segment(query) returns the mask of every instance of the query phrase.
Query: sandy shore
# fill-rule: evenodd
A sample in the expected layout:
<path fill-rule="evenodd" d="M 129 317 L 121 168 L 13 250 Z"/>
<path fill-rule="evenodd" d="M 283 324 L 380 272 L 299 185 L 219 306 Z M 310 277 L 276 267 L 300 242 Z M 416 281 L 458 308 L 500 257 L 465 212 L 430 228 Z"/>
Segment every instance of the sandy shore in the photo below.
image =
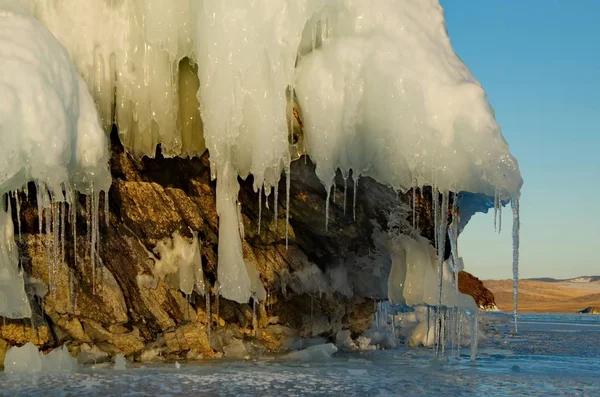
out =
<path fill-rule="evenodd" d="M 563 281 L 553 282 L 526 280 L 520 280 L 519 285 L 519 311 L 524 312 L 554 312 L 575 313 L 590 306 L 600 306 L 600 281 L 592 282 L 581 282 Z M 494 293 L 496 304 L 501 311 L 513 311 L 513 303 L 512 280 L 484 280 L 484 285 Z"/>

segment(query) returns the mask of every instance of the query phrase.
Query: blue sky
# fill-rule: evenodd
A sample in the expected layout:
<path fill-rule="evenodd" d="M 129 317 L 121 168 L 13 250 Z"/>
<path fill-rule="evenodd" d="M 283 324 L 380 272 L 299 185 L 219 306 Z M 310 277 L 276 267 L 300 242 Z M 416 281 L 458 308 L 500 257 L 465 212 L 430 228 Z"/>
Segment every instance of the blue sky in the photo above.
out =
<path fill-rule="evenodd" d="M 486 90 L 511 151 L 518 159 L 524 180 L 521 203 L 521 278 L 542 276 L 565 278 L 583 275 L 600 275 L 600 80 L 600 0 L 440 0 L 446 12 L 448 32 L 455 50 Z M 459 240 L 460 255 L 464 257 L 466 268 L 481 279 L 512 277 L 511 220 L 510 208 L 505 208 L 501 235 L 494 234 L 493 213 L 475 215 Z"/>

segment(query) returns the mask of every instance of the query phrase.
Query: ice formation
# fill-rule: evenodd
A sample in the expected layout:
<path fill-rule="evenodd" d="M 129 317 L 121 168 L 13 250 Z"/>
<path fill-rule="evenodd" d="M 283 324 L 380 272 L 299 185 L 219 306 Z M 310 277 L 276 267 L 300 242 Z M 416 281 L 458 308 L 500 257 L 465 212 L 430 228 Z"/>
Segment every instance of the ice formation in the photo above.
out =
<path fill-rule="evenodd" d="M 77 359 L 71 356 L 69 352 L 65 346 L 56 348 L 46 355 L 41 352 L 31 343 L 27 343 L 21 347 L 14 346 L 10 348 L 6 354 L 4 361 L 4 365 L 5 371 L 10 373 L 25 372 L 74 371 L 77 367 Z"/>
<path fill-rule="evenodd" d="M 93 203 L 98 203 L 101 190 L 107 191 L 112 180 L 107 165 L 109 156 L 106 137 L 100 125 L 94 103 L 86 84 L 72 63 L 66 50 L 43 25 L 26 14 L 32 10 L 26 3 L 16 5 L 1 1 L 0 6 L 0 131 L 0 142 L 4 150 L 0 165 L 0 196 L 23 189 L 28 182 L 33 181 L 36 185 L 40 231 L 44 222 L 48 239 L 53 235 L 52 248 L 47 240 L 50 285 L 57 269 L 59 243 L 57 238 L 62 227 L 61 237 L 64 241 L 65 203 L 75 203 L 77 192 L 88 194 Z M 7 213 L 3 205 L 0 217 L 0 298 L 0 316 L 12 318 L 30 317 L 31 313 L 23 287 L 22 270 L 18 268 L 16 248 L 14 241 L 11 205 L 9 201 Z M 19 212 L 19 195 L 15 194 L 14 198 Z M 92 248 L 98 243 L 92 238 Z M 97 221 L 93 225 L 97 231 Z"/>
<path fill-rule="evenodd" d="M 329 192 L 338 167 L 347 179 L 352 169 L 355 196 L 359 176 L 367 175 L 403 191 L 415 186 L 435 185 L 442 193 L 464 191 L 499 197 L 505 201 L 518 198 L 521 181 L 516 162 L 509 152 L 482 88 L 453 51 L 445 27 L 443 11 L 436 0 L 417 1 L 281 0 L 275 2 L 211 1 L 124 0 L 83 3 L 77 0 L 30 0 L 30 7 L 66 47 L 92 90 L 106 130 L 116 121 L 123 144 L 134 154 L 153 156 L 158 142 L 166 155 L 196 155 L 209 148 L 213 175 L 218 181 L 218 210 L 220 221 L 219 277 L 224 297 L 246 303 L 252 294 L 238 236 L 237 201 L 237 177 L 252 174 L 256 191 L 264 188 L 267 198 L 292 160 L 305 153 L 317 164 L 317 174 Z"/>
<path fill-rule="evenodd" d="M 168 285 L 179 289 L 187 295 L 191 295 L 193 290 L 202 295 L 205 293 L 205 284 L 200 251 L 200 245 L 197 234 L 194 231 L 191 243 L 183 237 L 176 231 L 171 238 L 158 242 L 154 250 L 154 254 L 158 255 L 158 259 L 155 255 L 150 254 L 154 260 L 154 277 L 146 276 L 142 275 L 138 277 L 138 284 L 146 287 L 155 288 L 158 279 L 164 280 Z"/>
<path fill-rule="evenodd" d="M 79 0 L 23 0 L 17 3 L 0 0 L 0 23 L 0 85 L 6 94 L 0 100 L 0 140 L 9 150 L 0 163 L 0 193 L 18 190 L 30 179 L 37 183 L 40 218 L 45 214 L 46 236 L 52 234 L 56 257 L 56 231 L 64 227 L 64 206 L 56 202 L 72 203 L 75 190 L 88 194 L 88 230 L 98 230 L 99 191 L 109 188 L 106 135 L 101 130 L 94 99 L 106 134 L 115 122 L 126 149 L 137 156 L 153 156 L 159 143 L 165 156 L 193 156 L 209 150 L 212 176 L 217 179 L 217 211 L 219 218 L 218 295 L 242 303 L 266 296 L 254 263 L 243 256 L 243 216 L 238 199 L 239 179 L 252 175 L 260 206 L 265 193 L 267 206 L 273 192 L 273 220 L 277 228 L 278 185 L 283 172 L 287 173 L 285 207 L 289 213 L 290 162 L 305 154 L 310 156 L 327 194 L 325 228 L 328 224 L 329 196 L 337 169 L 343 174 L 345 211 L 348 179 L 352 177 L 354 218 L 360 176 L 369 176 L 400 191 L 427 185 L 432 187 L 436 249 L 413 232 L 390 237 L 383 243 L 392 259 L 392 271 L 387 285 L 391 302 L 442 307 L 434 312 L 434 328 L 438 339 L 450 307 L 477 310 L 472 300 L 457 292 L 456 277 L 463 264 L 456 248 L 456 238 L 473 213 L 494 207 L 496 214 L 509 201 L 516 205 L 514 273 L 518 274 L 518 201 L 522 182 L 516 161 L 511 155 L 482 88 L 453 50 L 445 26 L 443 11 L 437 0 L 281 0 L 269 3 L 237 0 L 114 0 L 83 2 Z M 151 286 L 157 279 L 178 277 L 178 288 L 187 293 L 206 290 L 196 237 L 191 244 L 177 235 L 157 246 L 154 276 L 139 276 L 138 283 Z M 344 268 L 334 268 L 328 276 L 310 267 L 291 276 L 292 289 L 317 294 L 329 290 L 327 277 L 334 279 L 334 289 L 345 295 L 352 295 Z M 4 216 L 0 251 L 3 256 L 0 284 L 23 285 L 22 277 L 12 254 L 11 216 Z M 91 233 L 91 258 L 98 257 L 97 231 Z M 10 300 L 22 305 L 26 298 L 19 287 Z M 0 315 L 28 316 L 24 306 Z M 444 247 L 449 237 L 453 253 L 446 261 Z M 56 37 L 58 41 L 41 25 L 25 15 L 35 15 Z M 448 211 L 454 214 L 460 213 L 447 230 Z"/>
<path fill-rule="evenodd" d="M 338 349 L 335 345 L 331 343 L 322 344 L 311 346 L 303 350 L 297 351 L 288 354 L 283 358 L 301 361 L 317 360 L 322 359 L 329 359 L 333 354 L 337 353 Z"/>

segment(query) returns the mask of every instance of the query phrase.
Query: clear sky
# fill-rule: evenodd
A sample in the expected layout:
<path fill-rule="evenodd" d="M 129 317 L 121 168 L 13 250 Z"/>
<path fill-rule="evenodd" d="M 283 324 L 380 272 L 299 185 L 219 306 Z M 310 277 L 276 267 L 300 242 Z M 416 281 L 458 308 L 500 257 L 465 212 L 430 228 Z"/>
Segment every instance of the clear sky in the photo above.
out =
<path fill-rule="evenodd" d="M 440 0 L 446 12 L 448 32 L 454 48 L 487 92 L 512 153 L 518 159 L 524 180 L 521 203 L 521 278 L 546 277 L 565 278 L 586 275 L 600 275 L 600 99 L 600 0 Z M 504 208 L 502 234 L 494 234 L 493 213 L 479 214 L 472 219 L 459 240 L 460 255 L 464 257 L 466 269 L 482 279 L 512 277 L 511 220 L 510 208 Z"/>

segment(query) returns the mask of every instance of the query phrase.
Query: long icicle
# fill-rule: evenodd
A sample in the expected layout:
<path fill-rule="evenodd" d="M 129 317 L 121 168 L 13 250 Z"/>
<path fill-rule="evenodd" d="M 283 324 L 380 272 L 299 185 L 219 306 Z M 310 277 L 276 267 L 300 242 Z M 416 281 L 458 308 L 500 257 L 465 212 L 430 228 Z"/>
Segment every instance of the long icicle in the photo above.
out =
<path fill-rule="evenodd" d="M 18 226 L 18 231 L 19 241 L 21 241 L 22 237 L 20 211 L 20 199 L 19 190 L 15 191 L 16 213 L 17 220 Z"/>
<path fill-rule="evenodd" d="M 262 212 L 262 187 L 260 187 L 258 193 L 258 204 L 259 208 L 258 217 L 258 233 L 259 235 L 261 234 L 261 230 Z"/>
<path fill-rule="evenodd" d="M 110 220 L 109 200 L 109 192 L 108 190 L 104 192 L 104 212 L 105 224 L 107 232 L 108 233 L 109 226 Z"/>
<path fill-rule="evenodd" d="M 50 252 L 51 238 L 51 207 L 46 205 L 44 209 L 45 215 L 45 221 L 46 243 L 46 255 L 48 271 L 48 283 L 49 291 L 52 291 L 54 287 L 52 280 L 53 273 L 52 271 L 51 250 Z"/>
<path fill-rule="evenodd" d="M 478 309 L 476 309 L 476 312 L 472 313 L 471 326 L 471 361 L 474 362 L 476 361 L 477 352 L 478 344 Z"/>
<path fill-rule="evenodd" d="M 91 201 L 91 195 L 87 194 L 85 197 L 85 205 L 86 223 L 87 241 L 90 246 L 90 262 L 91 260 L 91 241 L 92 235 L 91 228 L 92 230 L 91 221 L 91 210 L 92 206 Z M 82 277 L 85 277 L 85 259 L 82 266 Z"/>
<path fill-rule="evenodd" d="M 278 180 L 276 184 L 274 187 L 274 202 L 273 206 L 274 220 L 274 229 L 276 233 L 278 230 L 278 188 L 279 182 Z"/>
<path fill-rule="evenodd" d="M 416 229 L 416 183 L 413 187 L 412 196 L 412 225 L 413 229 Z"/>
<path fill-rule="evenodd" d="M 66 203 L 61 201 L 59 210 L 60 212 L 60 223 L 61 227 L 60 232 L 60 262 L 61 267 L 66 268 L 65 259 L 65 233 L 66 227 L 65 223 L 66 223 L 65 217 L 66 209 Z M 67 270 L 62 273 L 64 281 L 64 274 Z"/>
<path fill-rule="evenodd" d="M 327 190 L 326 194 L 325 213 L 325 230 L 328 231 L 329 213 L 329 204 L 331 191 L 331 187 L 328 187 Z"/>
<path fill-rule="evenodd" d="M 289 237 L 289 217 L 290 201 L 291 179 L 291 168 L 288 166 L 286 169 L 286 225 L 285 229 L 286 239 L 286 249 L 288 249 Z"/>
<path fill-rule="evenodd" d="M 502 206 L 503 208 L 502 202 L 500 196 L 499 198 L 498 217 L 498 233 L 501 233 L 502 227 Z"/>
<path fill-rule="evenodd" d="M 71 279 L 71 284 L 70 286 L 72 306 L 74 311 L 76 307 L 76 302 L 75 285 L 77 277 L 77 209 L 79 197 L 79 193 L 75 191 L 73 201 L 71 205 L 72 219 L 71 224 L 73 239 L 73 275 Z"/>
<path fill-rule="evenodd" d="M 519 254 L 520 232 L 519 200 L 520 199 L 514 199 L 510 202 L 512 203 L 513 221 L 513 229 L 512 233 L 513 243 L 513 295 L 514 317 L 515 334 L 518 330 L 518 290 L 519 268 Z"/>
<path fill-rule="evenodd" d="M 353 219 L 355 222 L 356 218 L 356 201 L 357 197 L 358 181 L 359 176 L 353 172 L 354 187 L 353 196 Z"/>
<path fill-rule="evenodd" d="M 100 224 L 99 220 L 100 204 L 100 198 L 101 192 L 97 190 L 93 201 L 94 205 L 93 212 L 93 216 L 95 240 L 94 240 L 96 245 L 94 251 L 95 255 L 94 262 L 99 268 L 99 278 L 99 286 L 102 287 L 102 278 L 103 272 L 100 257 L 101 242 L 100 239 Z"/>
<path fill-rule="evenodd" d="M 206 329 L 207 337 L 210 342 L 211 328 L 211 314 L 210 293 L 210 285 L 208 282 L 206 285 L 205 295 L 206 317 L 207 322 Z"/>
<path fill-rule="evenodd" d="M 347 194 L 347 177 L 344 177 L 344 184 L 343 203 L 343 211 L 344 217 L 346 214 Z"/>
<path fill-rule="evenodd" d="M 499 191 L 498 187 L 495 188 L 494 199 L 494 231 L 498 232 L 497 225 L 497 221 L 499 202 Z"/>
<path fill-rule="evenodd" d="M 445 252 L 445 246 L 447 230 L 447 223 L 448 207 L 449 193 L 445 190 L 442 194 L 442 200 L 439 218 L 439 230 L 436 230 L 438 234 L 438 276 L 437 280 L 438 284 L 437 315 L 436 336 L 436 340 L 442 351 L 442 356 L 444 352 L 444 338 L 442 326 L 442 319 L 440 315 L 442 310 L 442 296 L 443 274 L 443 267 Z M 437 349 L 439 353 L 439 347 Z"/>

